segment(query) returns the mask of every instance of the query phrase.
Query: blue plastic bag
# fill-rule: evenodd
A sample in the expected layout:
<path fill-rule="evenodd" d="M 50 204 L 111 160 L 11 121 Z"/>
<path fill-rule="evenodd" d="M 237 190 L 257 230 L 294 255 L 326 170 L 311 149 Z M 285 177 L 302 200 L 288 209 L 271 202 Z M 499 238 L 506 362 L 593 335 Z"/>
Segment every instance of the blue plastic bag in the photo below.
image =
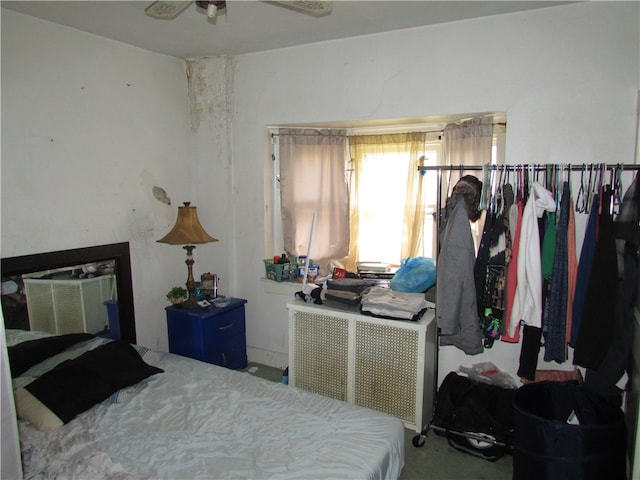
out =
<path fill-rule="evenodd" d="M 391 281 L 391 288 L 395 291 L 411 293 L 423 293 L 436 283 L 436 264 L 434 258 L 422 257 L 413 257 L 402 260 L 401 265 L 394 276 Z"/>

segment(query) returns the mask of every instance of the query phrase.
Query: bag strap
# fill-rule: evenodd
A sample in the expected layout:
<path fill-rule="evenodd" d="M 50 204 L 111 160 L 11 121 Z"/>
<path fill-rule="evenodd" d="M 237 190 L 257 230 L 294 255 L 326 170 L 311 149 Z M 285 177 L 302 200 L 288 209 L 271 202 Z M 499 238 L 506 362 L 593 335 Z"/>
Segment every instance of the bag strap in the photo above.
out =
<path fill-rule="evenodd" d="M 457 450 L 491 462 L 495 462 L 504 456 L 507 451 L 507 447 L 496 443 L 493 444 L 491 448 L 492 455 L 486 455 L 482 453 L 477 449 L 471 448 L 466 448 L 461 445 L 455 443 L 452 439 L 455 436 L 464 438 L 468 440 L 472 437 L 466 436 L 464 432 L 452 432 L 450 427 L 452 422 L 445 426 L 445 436 L 450 446 Z"/>

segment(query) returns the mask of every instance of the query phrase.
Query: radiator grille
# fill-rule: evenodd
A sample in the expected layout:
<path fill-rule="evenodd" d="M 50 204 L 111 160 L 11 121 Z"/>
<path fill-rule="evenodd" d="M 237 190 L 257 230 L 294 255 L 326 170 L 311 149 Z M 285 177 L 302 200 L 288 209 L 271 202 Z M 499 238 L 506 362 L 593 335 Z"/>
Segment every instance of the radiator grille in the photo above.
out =
<path fill-rule="evenodd" d="M 24 282 L 27 301 L 27 306 L 31 330 L 57 333 L 56 322 L 54 308 L 54 303 L 50 284 L 36 282 L 32 282 L 25 280 Z"/>
<path fill-rule="evenodd" d="M 355 376 L 355 404 L 387 413 L 409 422 L 416 421 L 416 381 L 418 342 L 418 331 L 356 321 Z"/>
<path fill-rule="evenodd" d="M 343 319 L 300 311 L 294 313 L 295 361 L 295 386 L 319 394 L 345 401 L 347 400 L 348 348 L 348 322 Z"/>
<path fill-rule="evenodd" d="M 60 334 L 80 332 L 99 333 L 104 329 L 108 322 L 108 315 L 104 302 L 110 298 L 112 288 L 115 278 L 112 274 L 86 279 L 65 280 L 45 279 L 24 279 L 25 289 L 29 319 L 30 329 Z"/>
<path fill-rule="evenodd" d="M 55 306 L 55 313 L 57 321 L 58 333 L 65 334 L 85 331 L 84 321 L 83 323 L 84 315 L 82 304 L 82 296 L 81 285 L 75 285 L 65 284 L 59 285 L 53 284 L 52 287 Z"/>

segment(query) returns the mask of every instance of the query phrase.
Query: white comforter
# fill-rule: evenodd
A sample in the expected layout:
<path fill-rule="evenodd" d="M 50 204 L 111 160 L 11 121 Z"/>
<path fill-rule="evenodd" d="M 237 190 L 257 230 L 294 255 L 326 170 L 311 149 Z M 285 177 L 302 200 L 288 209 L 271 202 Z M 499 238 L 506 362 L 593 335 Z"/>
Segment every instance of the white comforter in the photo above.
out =
<path fill-rule="evenodd" d="M 337 478 L 353 479 L 398 478 L 404 462 L 404 427 L 400 420 L 377 412 L 298 390 L 292 387 L 167 353 L 148 352 L 142 358 L 166 371 L 151 377 L 81 414 L 62 428 L 51 433 L 40 432 L 23 421 L 19 422 L 25 478 L 44 479 L 202 479 L 244 478 L 312 479 Z"/>

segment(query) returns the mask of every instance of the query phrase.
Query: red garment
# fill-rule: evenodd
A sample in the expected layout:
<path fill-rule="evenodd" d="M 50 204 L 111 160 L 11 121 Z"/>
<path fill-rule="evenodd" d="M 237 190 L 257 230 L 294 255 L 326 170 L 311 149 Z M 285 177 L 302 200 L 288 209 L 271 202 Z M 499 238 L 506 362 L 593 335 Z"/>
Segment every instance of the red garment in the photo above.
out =
<path fill-rule="evenodd" d="M 517 200 L 511 208 L 517 208 L 517 222 L 515 234 L 512 240 L 512 252 L 510 261 L 507 268 L 506 281 L 506 305 L 504 314 L 505 330 L 505 334 L 500 337 L 502 341 L 513 343 L 518 343 L 520 339 L 520 328 L 516 329 L 514 334 L 511 338 L 508 334 L 511 313 L 517 285 L 517 261 L 520 239 L 521 228 L 524 205 L 523 200 Z"/>
<path fill-rule="evenodd" d="M 571 338 L 573 311 L 573 306 L 577 280 L 578 265 L 576 243 L 575 220 L 575 215 L 573 206 L 573 199 L 570 199 L 570 209 L 568 229 L 568 299 L 566 325 L 566 332 L 567 344 L 570 342 Z"/>

